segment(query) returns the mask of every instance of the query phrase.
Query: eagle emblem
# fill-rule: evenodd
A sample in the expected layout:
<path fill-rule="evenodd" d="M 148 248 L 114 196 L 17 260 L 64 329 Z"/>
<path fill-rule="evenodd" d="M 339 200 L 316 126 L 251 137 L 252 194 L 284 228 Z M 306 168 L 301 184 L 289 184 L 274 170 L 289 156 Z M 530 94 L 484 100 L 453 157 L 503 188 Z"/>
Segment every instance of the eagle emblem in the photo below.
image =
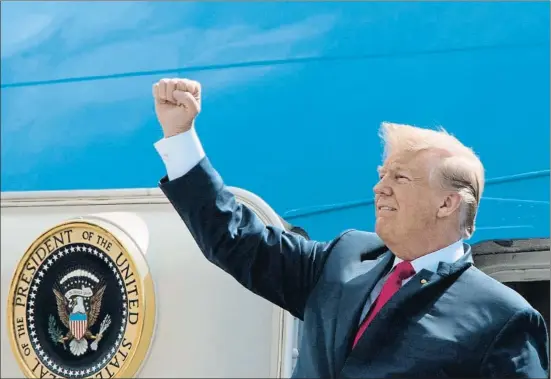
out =
<path fill-rule="evenodd" d="M 101 283 L 100 279 L 92 273 L 83 269 L 76 269 L 63 276 L 59 282 L 58 288 L 52 288 L 56 299 L 58 318 L 68 331 L 64 332 L 58 328 L 54 316 L 50 314 L 49 325 L 49 333 L 53 342 L 62 344 L 65 350 L 68 342 L 70 352 L 77 357 L 86 353 L 88 349 L 97 350 L 98 344 L 111 323 L 109 314 L 106 315 L 101 324 L 98 333 L 94 335 L 90 329 L 96 324 L 100 314 L 102 300 L 107 286 Z M 89 345 L 90 340 L 94 341 Z"/>

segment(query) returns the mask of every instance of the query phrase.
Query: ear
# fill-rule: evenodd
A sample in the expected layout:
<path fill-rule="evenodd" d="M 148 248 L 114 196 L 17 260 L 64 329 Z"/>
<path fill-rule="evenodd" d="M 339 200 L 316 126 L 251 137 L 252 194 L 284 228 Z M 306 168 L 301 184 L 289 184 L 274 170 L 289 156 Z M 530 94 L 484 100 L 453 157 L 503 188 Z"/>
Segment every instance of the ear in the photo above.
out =
<path fill-rule="evenodd" d="M 459 207 L 461 203 L 461 197 L 458 193 L 452 192 L 453 193 L 448 193 L 444 200 L 441 204 L 438 211 L 437 216 L 439 218 L 444 218 L 449 216 L 453 214 Z"/>

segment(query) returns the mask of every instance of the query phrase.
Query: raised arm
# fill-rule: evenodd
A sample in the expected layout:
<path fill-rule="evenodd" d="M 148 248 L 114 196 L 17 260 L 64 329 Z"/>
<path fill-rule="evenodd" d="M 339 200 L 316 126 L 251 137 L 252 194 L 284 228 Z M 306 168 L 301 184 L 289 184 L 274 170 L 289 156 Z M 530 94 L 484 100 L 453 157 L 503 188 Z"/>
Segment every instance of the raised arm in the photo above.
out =
<path fill-rule="evenodd" d="M 265 226 L 255 213 L 238 202 L 207 159 L 194 129 L 194 120 L 200 109 L 200 88 L 199 83 L 183 79 L 174 79 L 160 81 L 153 87 L 157 115 L 166 137 L 155 145 L 165 164 L 168 176 L 161 180 L 160 186 L 188 228 L 206 258 L 231 275 L 245 287 L 302 319 L 305 304 L 322 271 L 326 258 L 337 239 L 330 243 L 310 241 L 297 234 L 270 226 Z"/>

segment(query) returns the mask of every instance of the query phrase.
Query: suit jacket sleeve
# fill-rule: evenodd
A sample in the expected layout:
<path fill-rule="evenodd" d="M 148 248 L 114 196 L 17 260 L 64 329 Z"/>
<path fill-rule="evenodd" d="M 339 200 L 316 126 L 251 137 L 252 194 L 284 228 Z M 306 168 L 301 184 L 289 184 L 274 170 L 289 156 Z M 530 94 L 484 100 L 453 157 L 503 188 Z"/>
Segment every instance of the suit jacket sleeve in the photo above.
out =
<path fill-rule="evenodd" d="M 549 378 L 549 355 L 548 332 L 543 318 L 535 309 L 526 309 L 517 312 L 512 316 L 499 333 L 487 352 L 483 361 L 481 376 L 490 378 Z"/>
<path fill-rule="evenodd" d="M 231 275 L 246 288 L 302 319 L 306 301 L 320 275 L 327 256 L 336 240 L 331 243 L 325 243 L 308 240 L 299 235 L 271 226 L 267 226 L 248 208 L 237 202 L 233 194 L 227 189 L 218 173 L 214 169 L 207 158 L 203 158 L 199 163 L 184 176 L 170 181 L 165 177 L 160 183 L 160 187 L 187 226 L 196 242 L 207 259 Z"/>

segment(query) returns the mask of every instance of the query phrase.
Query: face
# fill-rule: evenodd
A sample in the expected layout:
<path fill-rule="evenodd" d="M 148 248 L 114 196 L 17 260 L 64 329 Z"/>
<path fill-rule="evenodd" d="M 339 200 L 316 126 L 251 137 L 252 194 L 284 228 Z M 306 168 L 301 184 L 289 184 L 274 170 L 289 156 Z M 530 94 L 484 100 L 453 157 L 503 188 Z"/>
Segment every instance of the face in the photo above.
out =
<path fill-rule="evenodd" d="M 375 196 L 376 226 L 376 232 L 387 245 L 407 243 L 412 237 L 418 238 L 434 227 L 437 221 L 439 210 L 445 197 L 441 188 L 430 181 L 430 174 L 439 158 L 425 152 L 417 153 L 406 152 L 390 155 L 379 169 L 379 181 L 374 188 Z"/>

